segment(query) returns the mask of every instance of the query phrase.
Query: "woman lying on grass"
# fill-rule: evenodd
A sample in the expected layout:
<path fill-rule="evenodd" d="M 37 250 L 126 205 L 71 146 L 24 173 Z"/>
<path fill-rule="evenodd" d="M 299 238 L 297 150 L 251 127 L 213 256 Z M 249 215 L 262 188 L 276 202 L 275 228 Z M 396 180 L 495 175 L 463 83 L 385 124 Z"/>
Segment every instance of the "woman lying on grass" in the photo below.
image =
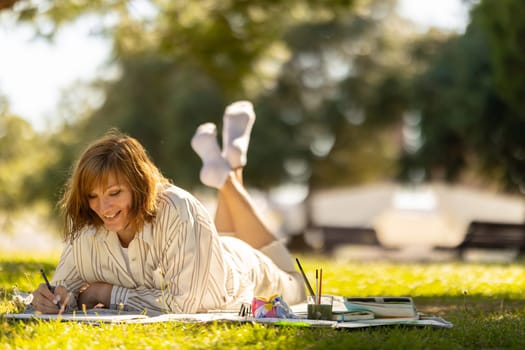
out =
<path fill-rule="evenodd" d="M 74 310 L 83 305 L 87 308 L 100 307 L 152 313 L 193 313 L 216 309 L 234 308 L 243 303 L 250 303 L 255 295 L 281 294 L 288 303 L 296 303 L 305 300 L 304 284 L 300 274 L 295 271 L 289 252 L 264 225 L 243 185 L 242 169 L 245 164 L 250 134 L 255 117 L 251 103 L 242 101 L 231 105 L 226 109 L 223 126 L 223 152 L 217 144 L 215 124 L 207 123 L 200 126 L 190 144 L 203 161 L 200 177 L 204 184 L 218 189 L 217 211 L 214 222 L 203 205 L 189 193 L 169 182 L 152 162 L 139 142 L 129 136 L 111 133 L 93 143 L 79 158 L 61 201 L 65 222 L 66 245 L 52 280 L 52 291 L 43 283 L 34 291 L 32 305 L 38 312 L 55 313 Z"/>

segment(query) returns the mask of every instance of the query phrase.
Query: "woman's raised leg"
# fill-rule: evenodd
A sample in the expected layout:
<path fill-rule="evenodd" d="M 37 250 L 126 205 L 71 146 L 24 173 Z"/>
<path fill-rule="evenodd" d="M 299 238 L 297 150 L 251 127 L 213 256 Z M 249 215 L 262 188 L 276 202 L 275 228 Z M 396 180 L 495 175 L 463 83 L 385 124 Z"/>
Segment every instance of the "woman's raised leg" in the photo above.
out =
<path fill-rule="evenodd" d="M 255 249 L 251 254 L 246 249 L 244 258 L 253 271 L 257 287 L 255 292 L 264 294 L 280 292 L 287 301 L 293 303 L 302 301 L 305 297 L 304 286 L 300 274 L 295 270 L 292 258 L 286 246 L 275 237 L 265 224 L 252 199 L 243 185 L 242 170 L 246 162 L 246 153 L 249 142 L 249 135 L 255 116 L 250 103 L 242 102 L 226 109 L 223 137 L 226 142 L 221 153 L 217 143 L 215 126 L 200 127 L 192 140 L 192 146 L 203 161 L 203 167 L 200 174 L 201 180 L 204 184 L 218 189 L 218 196 L 215 223 L 219 233 L 234 236 Z M 247 260 L 253 260 L 253 264 L 249 264 Z M 232 239 L 231 244 L 235 244 L 236 240 Z"/>
<path fill-rule="evenodd" d="M 240 181 L 235 173 L 231 172 L 221 188 L 219 190 L 219 198 L 221 198 L 221 211 L 228 213 L 231 220 L 230 222 L 237 238 L 241 239 L 255 248 L 259 249 L 271 243 L 276 240 L 274 235 L 265 224 L 252 199 Z"/>
<path fill-rule="evenodd" d="M 225 193 L 222 191 L 218 191 L 217 199 L 217 203 L 215 215 L 215 224 L 218 232 L 222 235 L 236 236 L 235 231 L 235 227 L 233 221 L 232 215 L 228 206 Z M 242 168 L 239 168 L 233 171 L 232 171 L 239 183 L 243 184 L 242 173 Z"/>

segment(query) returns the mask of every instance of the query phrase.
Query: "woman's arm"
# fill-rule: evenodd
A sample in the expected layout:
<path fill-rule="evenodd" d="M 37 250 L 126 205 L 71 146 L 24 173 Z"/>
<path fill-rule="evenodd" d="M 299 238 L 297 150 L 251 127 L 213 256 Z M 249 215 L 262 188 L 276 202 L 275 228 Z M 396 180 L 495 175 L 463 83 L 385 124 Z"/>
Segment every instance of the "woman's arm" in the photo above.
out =
<path fill-rule="evenodd" d="M 81 289 L 78 298 L 78 305 L 85 305 L 87 309 L 90 309 L 100 305 L 103 307 L 109 307 L 110 303 L 111 293 L 113 285 L 105 282 L 96 282 L 84 285 Z"/>
<path fill-rule="evenodd" d="M 71 311 L 77 309 L 77 302 L 80 289 L 85 284 L 78 272 L 76 268 L 73 251 L 73 247 L 71 243 L 68 243 L 65 247 L 62 253 L 58 264 L 52 279 L 51 285 L 64 287 L 67 292 L 65 298 L 66 302 L 65 311 Z"/>

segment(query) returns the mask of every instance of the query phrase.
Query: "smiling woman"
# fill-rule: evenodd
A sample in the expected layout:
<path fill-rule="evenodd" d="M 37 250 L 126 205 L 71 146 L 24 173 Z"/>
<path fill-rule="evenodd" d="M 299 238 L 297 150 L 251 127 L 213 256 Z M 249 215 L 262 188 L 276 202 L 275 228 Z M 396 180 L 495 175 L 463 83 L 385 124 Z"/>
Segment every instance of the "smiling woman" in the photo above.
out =
<path fill-rule="evenodd" d="M 239 101 L 226 108 L 223 124 L 223 152 L 219 148 L 216 138 L 216 126 L 211 123 L 201 124 L 190 144 L 204 162 L 200 176 L 203 183 L 218 190 L 216 215 L 214 222 L 203 205 L 191 194 L 170 183 L 152 162 L 139 142 L 134 138 L 114 132 L 109 133 L 89 146 L 80 157 L 65 190 L 61 205 L 63 211 L 66 245 L 52 281 L 52 288 L 42 283 L 33 294 L 33 305 L 37 311 L 44 313 L 57 313 L 63 310 L 73 310 L 80 306 L 91 308 L 98 306 L 115 309 L 153 313 L 190 313 L 221 309 L 238 309 L 242 303 L 251 303 L 254 296 L 280 294 L 286 302 L 297 303 L 305 299 L 304 284 L 285 246 L 267 229 L 243 184 L 242 169 L 245 165 L 250 132 L 255 119 L 253 107 L 248 101 Z"/>

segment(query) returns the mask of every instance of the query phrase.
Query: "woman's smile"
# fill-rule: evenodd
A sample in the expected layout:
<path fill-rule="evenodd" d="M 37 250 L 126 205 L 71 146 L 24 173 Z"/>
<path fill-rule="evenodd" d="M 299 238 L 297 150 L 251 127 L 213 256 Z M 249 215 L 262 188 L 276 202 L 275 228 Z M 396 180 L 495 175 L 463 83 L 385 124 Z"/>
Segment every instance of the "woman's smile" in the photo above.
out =
<path fill-rule="evenodd" d="M 122 211 L 118 211 L 118 212 L 112 215 L 107 215 L 107 214 L 103 216 L 103 220 L 107 221 L 109 221 L 107 222 L 112 221 L 117 218 L 117 217 L 121 212 Z"/>

